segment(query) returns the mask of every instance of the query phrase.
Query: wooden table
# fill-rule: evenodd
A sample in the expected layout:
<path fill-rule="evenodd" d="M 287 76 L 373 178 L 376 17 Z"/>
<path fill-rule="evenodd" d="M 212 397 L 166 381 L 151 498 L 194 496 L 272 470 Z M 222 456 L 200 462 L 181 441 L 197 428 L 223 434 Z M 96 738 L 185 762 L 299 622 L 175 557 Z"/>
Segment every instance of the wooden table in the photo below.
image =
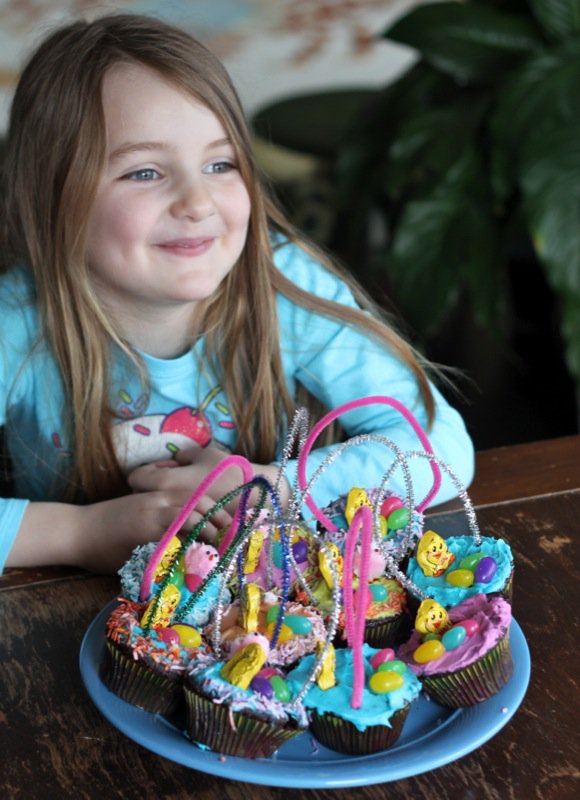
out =
<path fill-rule="evenodd" d="M 517 713 L 497 735 L 475 751 L 446 766 L 403 780 L 348 789 L 282 789 L 234 781 L 194 771 L 158 756 L 134 743 L 104 719 L 88 697 L 79 673 L 78 658 L 81 641 L 92 618 L 118 593 L 118 579 L 58 569 L 9 571 L 0 580 L 0 797 L 14 800 L 81 798 L 153 800 L 251 797 L 260 800 L 332 798 L 462 800 L 571 800 L 580 797 L 580 750 L 579 743 L 580 695 L 578 659 L 580 632 L 578 622 L 580 569 L 580 436 L 479 452 L 477 478 L 470 491 L 482 533 L 505 538 L 513 547 L 516 563 L 514 613 L 531 650 L 532 676 L 527 695 Z M 445 533 L 462 529 L 464 516 L 455 502 L 433 510 L 429 525 Z"/>

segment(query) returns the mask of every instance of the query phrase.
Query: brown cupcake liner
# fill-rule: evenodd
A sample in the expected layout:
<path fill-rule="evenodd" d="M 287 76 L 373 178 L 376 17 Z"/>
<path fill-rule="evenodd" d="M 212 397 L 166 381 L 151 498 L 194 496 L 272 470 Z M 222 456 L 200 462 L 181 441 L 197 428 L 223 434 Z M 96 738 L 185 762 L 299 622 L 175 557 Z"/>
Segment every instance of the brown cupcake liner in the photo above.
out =
<path fill-rule="evenodd" d="M 365 627 L 364 637 L 364 641 L 372 647 L 379 649 L 387 647 L 393 644 L 397 641 L 397 635 L 404 617 L 402 612 L 389 619 L 377 619 L 367 620 Z"/>
<path fill-rule="evenodd" d="M 170 714 L 176 710 L 182 697 L 182 678 L 173 674 L 166 675 L 156 672 L 142 661 L 134 659 L 109 640 L 107 640 L 105 660 L 102 666 L 101 675 L 103 681 L 109 689 L 123 700 L 148 712 L 163 714 Z"/>
<path fill-rule="evenodd" d="M 296 723 L 292 722 L 283 725 L 264 721 L 245 713 L 231 711 L 227 705 L 215 704 L 212 700 L 201 695 L 186 684 L 184 688 L 186 707 L 186 728 L 189 738 L 194 742 L 205 746 L 218 753 L 247 758 L 268 758 L 287 741 L 304 732 Z"/>
<path fill-rule="evenodd" d="M 383 725 L 368 726 L 364 731 L 360 731 L 351 722 L 331 713 L 320 714 L 316 711 L 312 712 L 310 727 L 312 733 L 321 745 L 340 753 L 351 755 L 366 755 L 383 751 L 394 745 L 400 736 L 406 719 L 410 709 L 410 703 L 406 707 L 394 713 L 391 719 L 391 727 Z"/>
<path fill-rule="evenodd" d="M 475 705 L 488 699 L 497 693 L 511 679 L 513 672 L 513 663 L 508 632 L 505 637 L 488 653 L 473 664 L 456 671 L 434 676 L 422 676 L 421 680 L 424 691 L 434 700 L 445 707 L 456 708 Z"/>

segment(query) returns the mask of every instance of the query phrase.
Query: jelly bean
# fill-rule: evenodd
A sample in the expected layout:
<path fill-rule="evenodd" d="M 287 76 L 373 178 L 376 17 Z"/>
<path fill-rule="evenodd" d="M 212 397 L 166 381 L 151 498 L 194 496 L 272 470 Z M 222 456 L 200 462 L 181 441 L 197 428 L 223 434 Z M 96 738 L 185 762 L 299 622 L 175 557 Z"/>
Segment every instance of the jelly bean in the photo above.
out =
<path fill-rule="evenodd" d="M 495 575 L 497 571 L 497 562 L 492 556 L 484 556 L 478 563 L 475 573 L 475 581 L 481 583 L 489 583 Z"/>
<path fill-rule="evenodd" d="M 474 572 L 480 560 L 483 558 L 484 554 L 481 552 L 477 552 L 464 557 L 460 562 L 458 566 L 459 569 L 466 569 Z"/>
<path fill-rule="evenodd" d="M 369 588 L 374 602 L 381 602 L 385 601 L 388 597 L 388 590 L 382 584 L 378 583 L 369 584 Z"/>
<path fill-rule="evenodd" d="M 442 635 L 441 642 L 446 650 L 452 650 L 460 646 L 467 637 L 467 633 L 464 627 L 460 626 L 454 626 L 448 630 Z"/>
<path fill-rule="evenodd" d="M 275 667 L 264 667 L 256 675 L 264 678 L 269 679 L 276 675 L 282 675 L 281 671 Z"/>
<path fill-rule="evenodd" d="M 381 505 L 380 511 L 380 515 L 385 518 L 388 518 L 393 511 L 403 508 L 403 501 L 399 497 L 395 496 L 391 496 L 386 498 Z"/>
<path fill-rule="evenodd" d="M 302 615 L 287 615 L 284 620 L 284 624 L 288 626 L 296 635 L 308 635 L 312 630 L 312 623 L 310 619 Z"/>
<path fill-rule="evenodd" d="M 277 621 L 281 609 L 280 605 L 273 605 L 268 608 L 266 615 L 266 620 L 267 624 L 274 623 Z"/>
<path fill-rule="evenodd" d="M 180 638 L 178 632 L 174 631 L 169 628 L 155 628 L 156 631 L 160 639 L 165 643 L 170 645 L 173 644 L 179 644 Z"/>
<path fill-rule="evenodd" d="M 272 557 L 273 563 L 278 569 L 282 569 L 283 565 L 283 550 L 281 542 L 273 542 L 272 547 Z"/>
<path fill-rule="evenodd" d="M 302 563 L 306 561 L 308 556 L 308 546 L 307 542 L 303 539 L 298 539 L 292 546 L 292 551 L 294 559 L 298 563 Z"/>
<path fill-rule="evenodd" d="M 269 679 L 256 675 L 250 683 L 249 688 L 255 692 L 260 694 L 269 700 L 273 698 L 274 694 L 274 689 Z"/>
<path fill-rule="evenodd" d="M 291 639 L 294 638 L 294 634 L 291 628 L 285 624 L 281 624 L 277 642 L 282 643 Z M 267 627 L 267 632 L 268 638 L 272 639 L 276 625 L 276 623 L 270 623 Z"/>
<path fill-rule="evenodd" d="M 430 640 L 422 643 L 414 652 L 413 655 L 414 660 L 418 663 L 427 663 L 441 657 L 446 650 L 440 641 Z"/>
<path fill-rule="evenodd" d="M 373 601 L 373 597 L 372 593 L 368 588 L 364 591 L 360 588 L 355 592 L 354 599 L 355 609 L 358 608 L 358 604 L 362 601 L 364 601 L 364 605 L 365 611 Z"/>
<path fill-rule="evenodd" d="M 385 648 L 380 650 L 376 653 L 370 658 L 370 663 L 372 667 L 376 670 L 379 666 L 385 662 L 391 661 L 394 659 L 395 653 L 392 648 Z"/>
<path fill-rule="evenodd" d="M 183 572 L 179 570 L 175 570 L 172 576 L 171 580 L 172 584 L 176 586 L 176 588 L 180 589 L 184 586 L 185 576 Z"/>
<path fill-rule="evenodd" d="M 461 626 L 466 630 L 466 634 L 470 637 L 476 634 L 479 630 L 480 626 L 478 621 L 474 619 L 467 619 L 457 623 L 454 627 Z"/>
<path fill-rule="evenodd" d="M 192 573 L 185 574 L 185 585 L 190 592 L 195 592 L 199 587 L 203 581 L 203 577 Z"/>
<path fill-rule="evenodd" d="M 446 581 L 456 587 L 468 588 L 474 584 L 474 574 L 470 570 L 464 569 L 457 569 L 446 574 Z"/>
<path fill-rule="evenodd" d="M 381 694 L 389 692 L 399 688 L 404 685 L 404 678 L 400 673 L 385 671 L 381 671 L 373 674 L 369 680 L 369 687 L 372 692 L 377 694 Z"/>
<path fill-rule="evenodd" d="M 423 642 L 428 641 L 435 640 L 439 641 L 441 639 L 441 635 L 435 632 L 427 632 L 423 637 Z"/>
<path fill-rule="evenodd" d="M 407 668 L 406 664 L 403 661 L 396 659 L 390 661 L 381 663 L 376 671 L 389 671 L 400 674 L 404 674 Z"/>
<path fill-rule="evenodd" d="M 409 510 L 406 508 L 401 508 L 391 512 L 387 519 L 388 527 L 392 530 L 398 530 L 405 527 L 409 521 Z"/>
<path fill-rule="evenodd" d="M 386 537 L 389 533 L 388 525 L 387 520 L 386 518 L 381 516 L 379 519 L 380 532 L 382 537 Z"/>
<path fill-rule="evenodd" d="M 168 630 L 176 632 L 180 644 L 184 646 L 194 648 L 199 647 L 202 641 L 201 633 L 192 626 L 184 623 L 178 623 L 169 627 Z"/>
<path fill-rule="evenodd" d="M 291 691 L 286 681 L 282 677 L 275 675 L 269 680 L 273 689 L 276 700 L 283 702 L 288 702 L 291 697 Z"/>

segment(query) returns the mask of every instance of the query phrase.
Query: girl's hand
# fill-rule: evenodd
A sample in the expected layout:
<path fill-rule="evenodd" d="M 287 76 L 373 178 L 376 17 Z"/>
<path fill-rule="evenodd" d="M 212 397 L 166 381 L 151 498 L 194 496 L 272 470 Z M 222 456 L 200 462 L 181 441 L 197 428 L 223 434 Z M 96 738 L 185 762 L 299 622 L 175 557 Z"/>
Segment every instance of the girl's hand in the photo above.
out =
<path fill-rule="evenodd" d="M 163 490 L 161 491 L 186 490 L 190 495 L 195 489 L 217 465 L 227 457 L 228 453 L 210 446 L 177 454 L 176 460 L 156 462 L 139 467 L 129 474 L 128 481 L 132 489 L 137 492 Z M 216 502 L 243 482 L 243 476 L 238 468 L 232 467 L 221 474 L 208 490 L 207 497 Z M 253 464 L 254 475 L 263 475 L 274 485 L 279 469 L 274 465 L 261 465 Z M 281 501 L 284 508 L 287 504 L 289 497 L 289 486 L 284 478 L 281 488 Z M 236 498 L 227 508 L 233 514 L 238 502 Z M 258 494 L 254 492 L 249 502 Z"/>

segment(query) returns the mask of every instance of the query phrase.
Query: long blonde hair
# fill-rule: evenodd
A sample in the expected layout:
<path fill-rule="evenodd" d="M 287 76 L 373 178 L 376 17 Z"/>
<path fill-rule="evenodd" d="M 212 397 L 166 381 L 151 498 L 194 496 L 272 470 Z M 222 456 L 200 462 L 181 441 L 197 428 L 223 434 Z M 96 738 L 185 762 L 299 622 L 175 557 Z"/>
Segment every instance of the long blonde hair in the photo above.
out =
<path fill-rule="evenodd" d="M 121 494 L 127 487 L 112 444 L 113 411 L 109 393 L 112 348 L 118 347 L 145 381 L 140 359 L 104 313 L 92 289 L 85 247 L 87 223 L 106 154 L 105 122 L 101 96 L 103 78 L 112 65 L 122 62 L 138 63 L 153 69 L 215 113 L 234 145 L 241 174 L 250 195 L 252 209 L 246 245 L 239 260 L 212 297 L 203 302 L 194 336 L 205 334 L 205 354 L 226 393 L 238 431 L 237 450 L 258 463 L 269 463 L 275 455 L 285 421 L 293 413 L 295 404 L 283 376 L 275 298 L 277 291 L 303 306 L 361 328 L 395 352 L 413 371 L 430 418 L 433 414 L 433 399 L 422 363 L 409 344 L 385 320 L 355 281 L 292 228 L 265 188 L 252 156 L 251 139 L 239 98 L 223 65 L 208 49 L 181 30 L 151 18 L 127 14 L 106 15 L 91 22 L 77 21 L 54 32 L 40 45 L 24 69 L 13 100 L 4 170 L 5 218 L 1 251 L 6 264 L 25 259 L 34 273 L 42 330 L 54 354 L 70 404 L 69 422 L 73 456 L 70 476 L 71 492 L 78 499 L 93 501 Z M 361 312 L 313 297 L 287 280 L 275 266 L 270 234 L 275 231 L 306 249 L 349 283 L 361 307 Z"/>

